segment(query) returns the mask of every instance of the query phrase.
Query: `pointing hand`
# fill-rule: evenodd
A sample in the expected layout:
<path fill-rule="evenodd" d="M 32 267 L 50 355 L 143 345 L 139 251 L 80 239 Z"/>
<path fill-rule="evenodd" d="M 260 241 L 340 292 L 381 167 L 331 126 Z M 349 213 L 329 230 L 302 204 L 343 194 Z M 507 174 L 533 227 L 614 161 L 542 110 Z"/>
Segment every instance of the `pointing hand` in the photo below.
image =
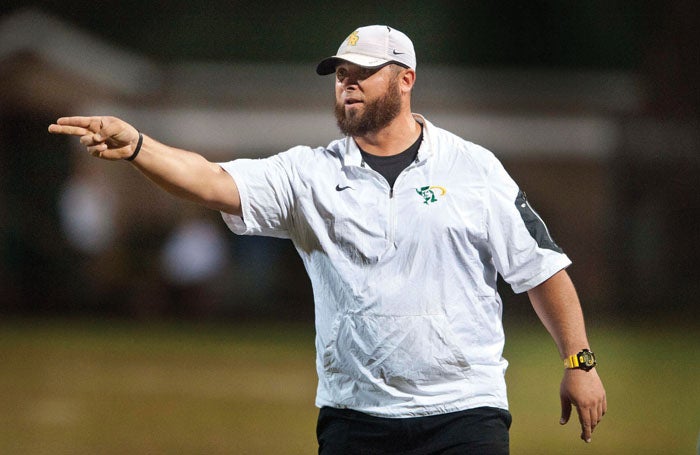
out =
<path fill-rule="evenodd" d="M 55 124 L 51 124 L 48 129 L 49 133 L 80 136 L 80 141 L 91 155 L 108 160 L 118 160 L 130 157 L 136 149 L 139 138 L 139 132 L 131 125 L 115 117 L 101 116 L 91 117 L 60 117 Z"/>

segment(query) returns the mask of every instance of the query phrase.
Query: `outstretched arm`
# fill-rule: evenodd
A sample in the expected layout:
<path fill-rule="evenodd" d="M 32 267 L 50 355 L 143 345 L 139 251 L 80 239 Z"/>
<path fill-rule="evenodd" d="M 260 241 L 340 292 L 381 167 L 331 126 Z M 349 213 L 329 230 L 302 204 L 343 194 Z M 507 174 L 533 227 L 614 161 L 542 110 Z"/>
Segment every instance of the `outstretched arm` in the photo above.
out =
<path fill-rule="evenodd" d="M 218 165 L 207 160 L 201 155 L 167 146 L 143 134 L 143 140 L 138 155 L 130 162 L 152 181 L 165 190 L 179 197 L 193 201 L 209 208 L 241 216 L 241 212 L 239 192 L 233 178 Z M 60 118 L 48 128 L 50 133 L 77 136 L 91 155 L 107 160 L 121 160 L 131 157 L 136 149 L 140 133 L 131 125 L 115 117 L 96 116 L 94 117 L 68 117 Z"/>
<path fill-rule="evenodd" d="M 566 271 L 562 270 L 541 284 L 528 291 L 529 298 L 538 316 L 556 342 L 562 361 L 569 356 L 589 347 L 580 303 L 574 287 Z M 562 409 L 560 423 L 565 424 L 569 420 L 572 405 L 576 406 L 582 431 L 581 438 L 587 442 L 591 442 L 591 434 L 607 410 L 605 390 L 595 368 L 588 371 L 577 369 L 566 369 L 560 387 L 560 394 Z"/>

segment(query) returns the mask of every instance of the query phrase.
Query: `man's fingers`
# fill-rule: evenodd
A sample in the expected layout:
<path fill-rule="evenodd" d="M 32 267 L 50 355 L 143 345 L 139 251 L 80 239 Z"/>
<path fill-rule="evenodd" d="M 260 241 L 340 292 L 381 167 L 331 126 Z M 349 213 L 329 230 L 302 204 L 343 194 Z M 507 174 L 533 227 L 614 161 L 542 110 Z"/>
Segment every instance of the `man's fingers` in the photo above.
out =
<path fill-rule="evenodd" d="M 89 127 L 88 125 L 88 130 L 95 133 L 99 133 L 101 130 L 103 126 L 103 122 L 101 117 L 92 117 L 90 120 Z"/>
<path fill-rule="evenodd" d="M 49 133 L 72 135 L 79 136 L 83 136 L 89 133 L 100 133 L 104 127 L 105 123 L 102 117 L 62 117 L 57 119 L 56 123 L 49 126 Z"/>
<path fill-rule="evenodd" d="M 95 117 L 75 116 L 73 117 L 62 117 L 58 119 L 56 123 L 63 126 L 68 126 L 81 127 L 87 129 Z"/>
<path fill-rule="evenodd" d="M 88 134 L 89 132 L 88 130 L 82 127 L 72 126 L 68 126 L 56 124 L 53 124 L 49 126 L 48 132 L 55 134 L 60 134 L 78 136 L 82 136 Z"/>
<path fill-rule="evenodd" d="M 603 406 L 597 405 L 599 406 L 592 406 L 588 408 L 578 409 L 582 432 L 581 435 L 581 439 L 588 443 L 591 442 L 592 433 L 595 429 L 602 419 L 604 413 L 603 410 Z"/>
<path fill-rule="evenodd" d="M 133 153 L 132 147 L 138 138 L 138 131 L 134 128 L 117 118 L 106 116 L 94 116 L 90 117 L 60 117 L 55 124 L 51 124 L 47 130 L 51 133 L 78 136 L 81 144 L 86 148 L 87 152 L 93 156 L 108 160 L 119 160 L 129 156 Z"/>
<path fill-rule="evenodd" d="M 93 145 L 86 147 L 87 151 L 90 153 L 98 152 L 102 152 L 108 149 L 108 145 L 103 142 L 101 143 L 97 143 Z"/>
<path fill-rule="evenodd" d="M 586 443 L 590 443 L 591 441 L 592 427 L 589 419 L 581 422 L 582 428 L 581 439 L 585 441 Z"/>
<path fill-rule="evenodd" d="M 575 406 L 581 428 L 581 439 L 588 443 L 591 442 L 592 433 L 602 419 L 603 415 L 607 412 L 607 401 L 605 395 L 605 391 L 595 369 L 586 373 L 579 370 L 567 370 L 561 383 L 560 392 L 562 407 L 562 418 L 560 422 L 564 425 L 569 419 L 572 406 Z"/>
<path fill-rule="evenodd" d="M 598 411 L 597 407 L 587 408 L 577 407 L 577 412 L 581 428 L 581 439 L 590 444 L 593 430 L 599 422 L 602 415 Z M 569 421 L 573 406 L 570 400 L 562 397 L 561 401 L 562 407 L 562 412 L 560 420 L 560 424 L 563 425 Z"/>
<path fill-rule="evenodd" d="M 103 139 L 97 134 L 93 134 L 89 132 L 88 133 L 80 137 L 80 143 L 88 148 L 89 152 L 91 146 L 101 145 L 105 145 Z"/>
<path fill-rule="evenodd" d="M 606 397 L 604 397 L 602 403 L 602 410 L 601 417 L 605 415 L 607 412 L 607 401 Z"/>

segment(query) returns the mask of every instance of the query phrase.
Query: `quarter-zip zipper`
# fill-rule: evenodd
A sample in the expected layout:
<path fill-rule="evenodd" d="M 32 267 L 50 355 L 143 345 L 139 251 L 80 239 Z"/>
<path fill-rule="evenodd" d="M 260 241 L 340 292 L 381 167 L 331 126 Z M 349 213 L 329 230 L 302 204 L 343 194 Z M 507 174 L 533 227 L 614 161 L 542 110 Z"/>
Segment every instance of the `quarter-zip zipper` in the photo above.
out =
<path fill-rule="evenodd" d="M 396 242 L 396 238 L 397 215 L 396 204 L 394 196 L 394 189 L 399 183 L 403 175 L 409 171 L 412 167 L 416 166 L 418 160 L 416 159 L 404 169 L 400 172 L 395 181 L 393 187 L 390 187 L 389 194 L 389 224 L 390 222 L 389 231 L 389 242 L 391 246 L 397 247 Z"/>
<path fill-rule="evenodd" d="M 389 210 L 387 240 L 390 246 L 397 247 L 396 242 L 396 229 L 397 221 L 396 204 L 394 196 L 394 189 L 403 175 L 410 169 L 419 163 L 418 156 L 414 161 L 401 171 L 397 177 L 393 187 L 389 185 L 389 190 L 388 194 L 389 198 Z M 360 163 L 360 167 L 375 174 L 388 184 L 385 178 L 378 172 L 367 165 L 363 158 Z"/>
<path fill-rule="evenodd" d="M 395 234 L 397 221 L 395 204 L 394 193 L 394 188 L 390 186 L 389 197 L 389 238 L 389 242 L 390 246 L 396 247 L 395 238 Z"/>
<path fill-rule="evenodd" d="M 386 231 L 388 247 L 395 246 L 394 242 L 396 218 L 394 206 L 394 192 L 393 187 L 389 186 L 388 181 L 380 173 L 368 166 L 363 158 L 360 163 L 360 167 L 365 171 L 373 174 L 389 188 L 388 196 L 389 196 L 388 218 L 387 220 L 388 226 L 385 227 Z"/>

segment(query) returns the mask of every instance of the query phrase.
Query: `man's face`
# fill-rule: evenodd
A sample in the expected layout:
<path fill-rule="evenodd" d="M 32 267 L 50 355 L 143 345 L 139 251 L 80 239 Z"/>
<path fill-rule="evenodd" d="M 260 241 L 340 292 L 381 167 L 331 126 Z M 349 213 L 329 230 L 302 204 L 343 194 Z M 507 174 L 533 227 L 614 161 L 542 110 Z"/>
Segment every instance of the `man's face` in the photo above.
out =
<path fill-rule="evenodd" d="M 336 82 L 335 89 L 336 97 L 335 114 L 338 126 L 342 133 L 351 136 L 362 136 L 379 131 L 396 118 L 402 108 L 402 102 L 398 79 L 400 72 L 392 65 L 384 66 L 379 69 L 373 68 L 365 68 L 349 63 L 340 63 L 336 69 Z"/>

